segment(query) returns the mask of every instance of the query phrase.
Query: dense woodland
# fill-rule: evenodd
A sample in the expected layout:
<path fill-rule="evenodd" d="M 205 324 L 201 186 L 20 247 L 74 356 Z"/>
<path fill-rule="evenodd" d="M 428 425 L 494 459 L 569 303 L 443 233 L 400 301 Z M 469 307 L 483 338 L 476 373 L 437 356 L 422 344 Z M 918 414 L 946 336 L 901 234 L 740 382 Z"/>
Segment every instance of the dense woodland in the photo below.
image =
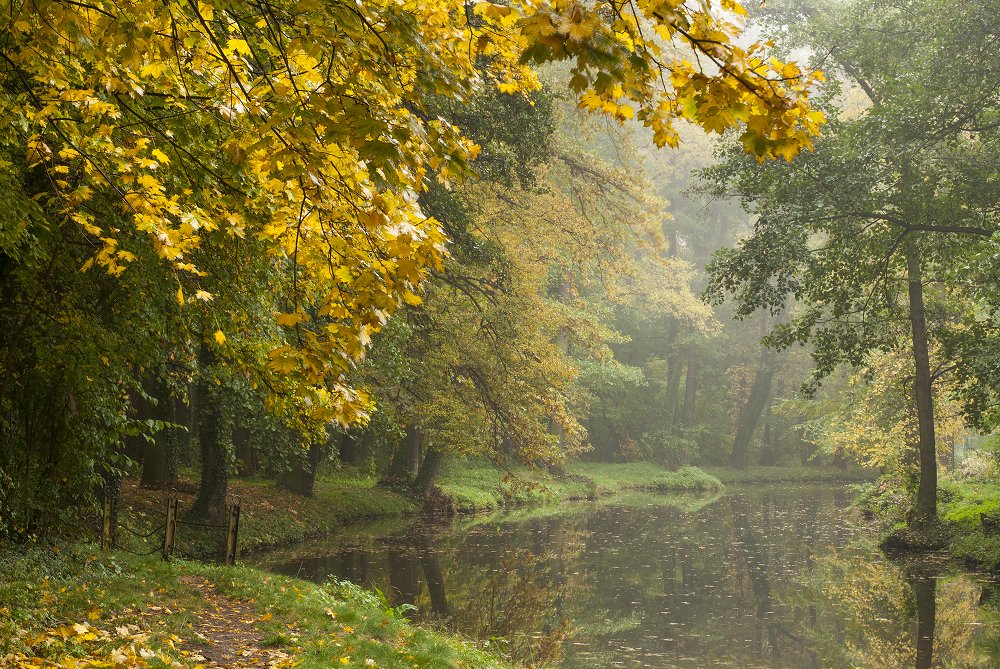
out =
<path fill-rule="evenodd" d="M 16 540 L 64 532 L 92 516 L 102 495 L 134 476 L 153 489 L 193 476 L 199 491 L 191 516 L 218 521 L 233 477 L 264 477 L 297 494 L 311 495 L 318 472 L 354 469 L 427 498 L 449 462 L 490 461 L 515 476 L 520 466 L 557 473 L 575 459 L 684 465 L 866 465 L 912 496 L 911 525 L 935 520 L 938 469 L 956 470 L 956 448 L 993 428 L 998 417 L 997 245 L 1000 65 L 996 3 L 915 1 L 771 3 L 754 8 L 756 44 L 741 36 L 743 7 L 657 3 L 415 3 L 84 3 L 39 0 L 10 4 L 2 19 L 0 203 L 0 339 L 0 536 Z"/>
<path fill-rule="evenodd" d="M 1000 0 L 651 0 L 9 0 L 0 11 L 0 666 L 389 669 L 639 666 L 845 667 L 993 667 L 1000 657 L 1000 326 Z M 225 567 L 208 565 L 225 543 Z"/>

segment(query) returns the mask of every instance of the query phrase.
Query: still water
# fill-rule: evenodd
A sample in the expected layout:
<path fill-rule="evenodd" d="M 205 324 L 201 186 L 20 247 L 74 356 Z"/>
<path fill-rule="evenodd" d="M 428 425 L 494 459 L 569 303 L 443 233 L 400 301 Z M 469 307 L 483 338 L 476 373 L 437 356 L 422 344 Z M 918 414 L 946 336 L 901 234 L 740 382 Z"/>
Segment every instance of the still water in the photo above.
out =
<path fill-rule="evenodd" d="M 355 527 L 341 536 L 265 557 L 264 564 L 275 571 L 318 581 L 336 577 L 379 588 L 393 605 L 414 603 L 418 619 L 439 621 L 474 638 L 491 639 L 518 660 L 577 669 L 599 667 L 703 668 L 708 667 L 829 668 L 1000 667 L 1000 618 L 992 605 L 993 583 L 925 560 L 919 565 L 898 566 L 883 557 L 845 511 L 851 496 L 843 487 L 831 486 L 733 488 L 713 499 L 637 495 L 606 502 L 437 524 L 423 522 Z"/>

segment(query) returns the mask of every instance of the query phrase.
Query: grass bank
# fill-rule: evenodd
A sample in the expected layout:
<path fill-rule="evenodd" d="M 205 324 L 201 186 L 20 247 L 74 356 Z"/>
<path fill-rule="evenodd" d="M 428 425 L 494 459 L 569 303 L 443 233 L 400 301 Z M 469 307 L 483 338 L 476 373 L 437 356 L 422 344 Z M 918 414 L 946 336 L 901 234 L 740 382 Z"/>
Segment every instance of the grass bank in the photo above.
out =
<path fill-rule="evenodd" d="M 952 555 L 968 564 L 988 569 L 994 572 L 1000 571 L 1000 484 L 993 482 L 967 482 L 945 481 L 939 491 L 940 516 L 951 536 L 949 551 Z M 980 514 L 986 515 L 985 527 Z"/>
<path fill-rule="evenodd" d="M 604 463 L 576 462 L 567 466 L 564 473 L 557 476 L 526 469 L 517 469 L 505 473 L 487 464 L 478 465 L 469 463 L 453 465 L 443 472 L 439 484 L 442 492 L 449 497 L 455 510 L 464 513 L 493 511 L 501 508 L 531 506 L 578 500 L 590 500 L 631 491 L 674 493 L 714 492 L 724 488 L 719 480 L 695 467 L 684 467 L 674 472 L 652 463 Z"/>
<path fill-rule="evenodd" d="M 320 586 L 243 567 L 222 567 L 181 561 L 163 562 L 154 558 L 139 558 L 119 552 L 101 553 L 88 546 L 75 545 L 58 548 L 0 548 L 0 665 L 25 669 L 36 667 L 127 666 L 138 667 L 257 666 L 313 668 L 413 669 L 500 668 L 508 666 L 497 656 L 460 637 L 416 627 L 374 595 L 353 585 L 336 583 Z"/>
<path fill-rule="evenodd" d="M 944 551 L 969 567 L 1000 572 L 1000 483 L 994 481 L 941 479 L 938 490 L 938 512 L 940 524 L 921 531 L 907 529 L 905 515 L 910 503 L 909 497 L 900 483 L 887 478 L 861 487 L 855 505 L 860 511 L 879 524 L 883 533 L 882 545 L 889 551 L 904 551 L 924 548 Z"/>
<path fill-rule="evenodd" d="M 717 478 L 724 484 L 789 483 L 847 483 L 869 481 L 873 480 L 877 474 L 857 468 L 842 469 L 833 467 L 788 466 L 755 466 L 742 469 L 727 467 L 704 467 L 705 472 Z"/>
<path fill-rule="evenodd" d="M 541 506 L 576 500 L 590 500 L 633 491 L 665 493 L 705 493 L 723 490 L 721 481 L 692 466 L 672 471 L 651 463 L 573 463 L 559 476 L 523 467 L 504 472 L 487 463 L 457 461 L 449 464 L 440 476 L 438 484 L 453 511 L 462 514 L 492 512 L 504 509 Z M 308 498 L 278 489 L 272 482 L 260 480 L 237 480 L 230 483 L 230 499 L 241 499 L 240 552 L 252 552 L 325 536 L 358 520 L 398 518 L 419 512 L 422 504 L 403 492 L 378 485 L 375 478 L 351 471 L 321 477 L 316 484 L 314 497 Z M 181 517 L 192 506 L 197 486 L 187 480 L 167 490 L 141 490 L 135 480 L 124 483 L 120 519 L 130 530 L 119 530 L 119 545 L 138 553 L 153 551 L 163 534 L 153 531 L 147 539 L 137 535 L 148 534 L 163 522 L 168 497 L 178 497 Z M 203 556 L 220 552 L 224 531 L 180 525 L 176 542 L 183 556 Z"/>

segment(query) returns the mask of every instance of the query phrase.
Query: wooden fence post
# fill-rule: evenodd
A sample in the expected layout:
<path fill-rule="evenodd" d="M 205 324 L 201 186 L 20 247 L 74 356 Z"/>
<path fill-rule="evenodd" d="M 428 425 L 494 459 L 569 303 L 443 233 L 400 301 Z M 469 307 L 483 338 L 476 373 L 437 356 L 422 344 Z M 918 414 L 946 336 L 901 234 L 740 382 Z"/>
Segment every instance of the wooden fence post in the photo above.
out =
<path fill-rule="evenodd" d="M 226 547 L 225 562 L 226 565 L 230 565 L 235 564 L 240 513 L 240 502 L 238 499 L 230 508 Z"/>
<path fill-rule="evenodd" d="M 176 527 L 177 499 L 172 497 L 167 500 L 167 506 L 166 519 L 162 549 L 163 560 L 170 560 L 173 548 Z"/>
<path fill-rule="evenodd" d="M 105 487 L 102 508 L 101 550 L 111 550 L 112 501 L 110 493 Z"/>

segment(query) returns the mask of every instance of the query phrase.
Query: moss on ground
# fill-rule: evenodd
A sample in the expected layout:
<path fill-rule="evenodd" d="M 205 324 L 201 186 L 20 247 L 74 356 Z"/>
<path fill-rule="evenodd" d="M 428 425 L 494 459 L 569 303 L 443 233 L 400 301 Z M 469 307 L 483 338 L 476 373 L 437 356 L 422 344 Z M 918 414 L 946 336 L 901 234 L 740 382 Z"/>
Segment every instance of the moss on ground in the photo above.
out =
<path fill-rule="evenodd" d="M 995 571 L 1000 571 L 1000 484 L 993 482 L 959 482 L 945 479 L 939 491 L 939 515 L 954 537 L 948 550 L 952 555 L 972 565 Z M 987 520 L 985 529 L 980 515 L 985 514 Z"/>
<path fill-rule="evenodd" d="M 239 643 L 239 666 L 251 666 L 256 658 L 262 666 L 318 668 L 410 669 L 501 668 L 508 666 L 498 657 L 457 636 L 416 627 L 372 593 L 352 585 L 334 582 L 321 586 L 244 567 L 223 567 L 180 561 L 165 562 L 116 552 L 103 554 L 88 546 L 75 545 L 58 548 L 0 548 L 0 665 L 16 667 L 49 666 L 85 666 L 89 663 L 124 663 L 137 667 L 193 667 L 206 662 L 204 655 L 223 654 L 225 644 Z M 227 635 L 227 628 L 241 630 L 239 640 Z"/>

